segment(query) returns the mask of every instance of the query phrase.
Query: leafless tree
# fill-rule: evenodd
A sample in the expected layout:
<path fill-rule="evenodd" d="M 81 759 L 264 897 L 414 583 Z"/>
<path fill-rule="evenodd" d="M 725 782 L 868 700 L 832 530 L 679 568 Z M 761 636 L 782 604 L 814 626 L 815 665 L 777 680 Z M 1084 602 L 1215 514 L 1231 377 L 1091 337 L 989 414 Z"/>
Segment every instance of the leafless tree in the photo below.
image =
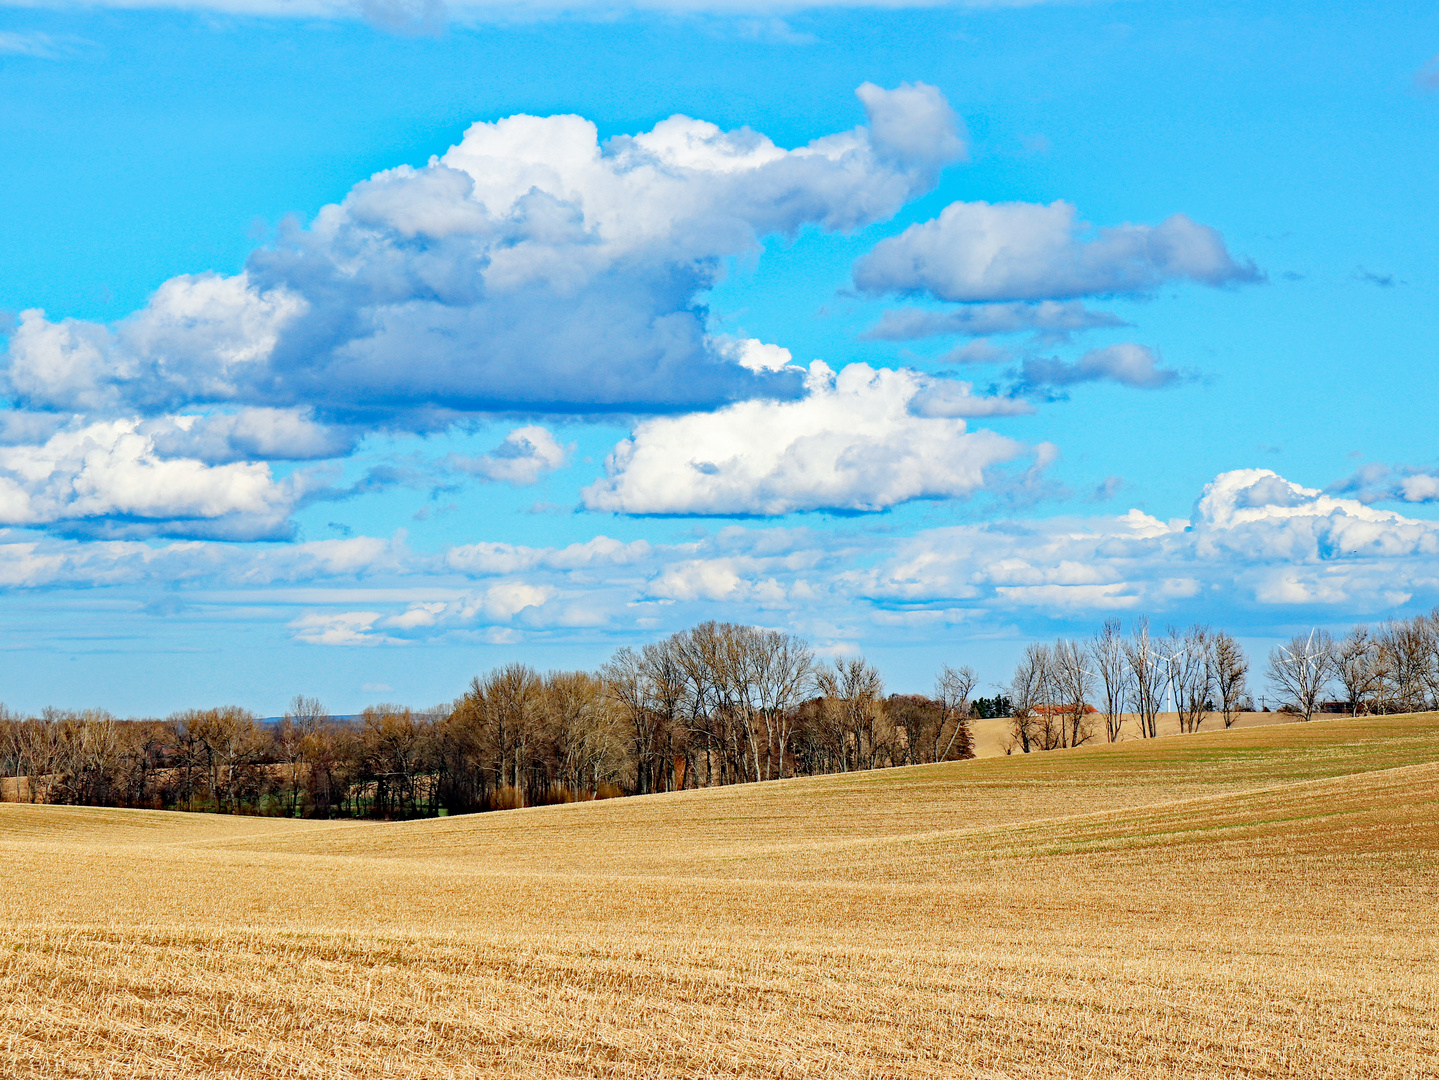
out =
<path fill-rule="evenodd" d="M 842 735 L 841 749 L 843 770 L 874 768 L 893 751 L 894 727 L 886 719 L 883 698 L 883 682 L 877 670 L 861 657 L 838 659 L 816 671 L 815 682 Z"/>
<path fill-rule="evenodd" d="M 1025 753 L 1052 748 L 1053 725 L 1047 709 L 1053 696 L 1053 660 L 1049 646 L 1033 643 L 1027 646 L 1014 672 L 1009 687 L 1011 706 L 1010 749 L 1016 746 Z"/>
<path fill-rule="evenodd" d="M 541 714 L 545 717 L 546 755 L 553 767 L 561 796 L 582 791 L 598 796 L 600 784 L 615 775 L 624 756 L 622 722 L 602 682 L 586 672 L 555 672 L 546 676 L 543 684 Z"/>
<path fill-rule="evenodd" d="M 1167 670 L 1166 664 L 1160 656 L 1150 633 L 1148 619 L 1143 617 L 1137 620 L 1131 637 L 1124 642 L 1125 658 L 1130 672 L 1132 696 L 1142 738 L 1157 738 L 1157 718 L 1162 702 Z"/>
<path fill-rule="evenodd" d="M 1278 646 L 1270 651 L 1267 675 L 1280 694 L 1287 696 L 1305 721 L 1311 720 L 1325 689 L 1333 676 L 1335 656 L 1335 650 L 1331 635 L 1326 630 L 1316 629 L 1308 635 L 1296 635 L 1288 644 Z"/>
<path fill-rule="evenodd" d="M 1102 704 L 1101 711 L 1105 720 L 1107 742 L 1116 742 L 1120 737 L 1130 686 L 1130 673 L 1125 656 L 1124 645 L 1119 620 L 1106 620 L 1101 630 L 1089 641 L 1088 650 L 1097 678 L 1097 687 Z"/>
<path fill-rule="evenodd" d="M 366 707 L 361 714 L 361 747 L 364 758 L 362 778 L 371 788 L 373 814 L 383 817 L 411 817 L 419 813 L 422 794 L 417 780 L 425 770 L 428 733 L 432 726 L 427 717 L 407 707 L 391 704 Z"/>
<path fill-rule="evenodd" d="M 1334 653 L 1334 676 L 1342 687 L 1352 716 L 1370 712 L 1375 697 L 1381 693 L 1388 674 L 1388 650 L 1381 647 L 1380 640 L 1371 634 L 1367 626 L 1362 624 L 1354 626 L 1347 635 L 1336 643 Z"/>
<path fill-rule="evenodd" d="M 1208 628 L 1196 625 L 1185 633 L 1171 663 L 1176 711 L 1181 732 L 1192 733 L 1200 730 L 1209 709 L 1215 686 L 1215 669 L 1212 638 Z"/>
<path fill-rule="evenodd" d="M 1410 619 L 1398 620 L 1386 624 L 1377 635 L 1382 656 L 1381 663 L 1385 671 L 1382 711 L 1386 712 L 1423 710 L 1429 702 L 1429 688 L 1434 680 L 1434 626 L 1431 620 L 1418 616 Z"/>
<path fill-rule="evenodd" d="M 498 785 L 512 788 L 517 799 L 523 799 L 523 773 L 527 747 L 533 735 L 534 714 L 538 704 L 540 680 L 536 672 L 526 664 L 512 663 L 490 673 L 481 686 L 481 696 L 485 704 L 487 723 L 486 728 L 493 742 L 490 757 L 496 770 Z"/>
<path fill-rule="evenodd" d="M 1051 650 L 1053 673 L 1053 696 L 1051 712 L 1059 722 L 1059 747 L 1078 747 L 1094 736 L 1089 716 L 1090 705 L 1088 699 L 1093 693 L 1096 680 L 1087 649 L 1075 641 L 1059 639 Z"/>
<path fill-rule="evenodd" d="M 672 644 L 668 648 L 647 647 L 643 652 L 623 647 L 603 668 L 602 674 L 609 692 L 626 721 L 636 774 L 634 791 L 641 794 L 653 792 L 667 724 L 677 713 L 684 694 L 684 676 Z"/>
<path fill-rule="evenodd" d="M 963 756 L 968 756 L 972 743 L 969 728 L 972 695 L 978 680 L 974 670 L 967 666 L 956 669 L 946 664 L 936 679 L 934 699 L 939 707 L 939 721 L 935 726 L 931 760 L 936 762 L 948 760 L 958 744 L 962 744 Z"/>
<path fill-rule="evenodd" d="M 281 762 L 285 765 L 290 795 L 290 816 L 298 816 L 299 810 L 300 792 L 307 782 L 311 755 L 315 748 L 315 734 L 331 719 L 319 699 L 297 694 L 290 703 L 276 730 L 276 748 Z"/>
<path fill-rule="evenodd" d="M 757 717 L 764 729 L 765 743 L 762 777 L 768 779 L 782 777 L 791 736 L 795 709 L 813 684 L 814 658 L 809 646 L 793 635 L 767 629 L 748 627 L 739 630 L 735 635 L 739 646 L 737 652 L 741 658 L 741 679 L 745 689 L 735 696 L 745 703 L 746 713 Z M 756 760 L 756 772 L 760 773 L 760 762 Z"/>
<path fill-rule="evenodd" d="M 235 705 L 201 710 L 188 710 L 171 717 L 170 724 L 175 734 L 182 766 L 186 774 L 187 799 L 193 798 L 194 773 L 199 772 L 218 811 L 230 813 L 237 812 L 242 799 L 253 794 L 258 778 L 257 765 L 266 745 L 266 740 L 252 713 Z"/>
<path fill-rule="evenodd" d="M 1238 718 L 1247 690 L 1247 677 L 1249 662 L 1237 640 L 1225 632 L 1219 631 L 1212 638 L 1215 686 L 1225 729 L 1230 728 Z"/>

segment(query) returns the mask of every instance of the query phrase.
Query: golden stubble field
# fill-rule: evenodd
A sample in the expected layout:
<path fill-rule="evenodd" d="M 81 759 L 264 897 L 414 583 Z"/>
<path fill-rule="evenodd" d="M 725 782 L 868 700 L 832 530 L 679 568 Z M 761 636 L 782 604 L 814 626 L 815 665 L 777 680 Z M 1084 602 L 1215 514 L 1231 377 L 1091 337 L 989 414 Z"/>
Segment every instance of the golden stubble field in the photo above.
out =
<path fill-rule="evenodd" d="M 324 823 L 0 804 L 0 1066 L 7 1075 L 122 1077 L 892 1077 L 1439 1077 L 1439 714 L 1231 730 L 1063 752 L 409 823 Z"/>

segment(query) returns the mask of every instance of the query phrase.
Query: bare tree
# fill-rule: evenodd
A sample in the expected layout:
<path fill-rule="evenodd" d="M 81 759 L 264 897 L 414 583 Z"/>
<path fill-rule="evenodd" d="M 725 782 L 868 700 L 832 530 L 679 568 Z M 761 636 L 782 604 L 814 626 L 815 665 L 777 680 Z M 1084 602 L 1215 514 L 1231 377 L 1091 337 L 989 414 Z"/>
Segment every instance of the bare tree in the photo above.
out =
<path fill-rule="evenodd" d="M 972 743 L 968 725 L 971 711 L 970 699 L 978 680 L 974 670 L 967 666 L 956 669 L 945 664 L 936 680 L 934 698 L 939 707 L 939 722 L 935 727 L 931 760 L 936 762 L 948 760 L 957 745 L 961 746 L 962 756 L 970 756 Z"/>
<path fill-rule="evenodd" d="M 861 657 L 838 659 L 816 671 L 815 680 L 842 733 L 842 765 L 845 770 L 875 768 L 885 756 L 892 753 L 895 727 L 886 718 L 883 699 L 883 682 L 877 670 Z"/>
<path fill-rule="evenodd" d="M 1434 679 L 1434 627 L 1430 620 L 1420 616 L 1410 619 L 1393 621 L 1385 625 L 1377 635 L 1385 673 L 1382 708 L 1386 712 L 1423 710 L 1428 703 L 1429 688 Z"/>
<path fill-rule="evenodd" d="M 1196 625 L 1186 632 L 1171 664 L 1174 675 L 1175 703 L 1180 730 L 1192 734 L 1200 729 L 1209 709 L 1215 686 L 1215 670 L 1211 634 L 1207 627 Z"/>
<path fill-rule="evenodd" d="M 1247 677 L 1249 662 L 1237 640 L 1222 630 L 1214 635 L 1212 640 L 1215 686 L 1219 701 L 1224 727 L 1229 729 L 1237 719 L 1247 692 Z"/>
<path fill-rule="evenodd" d="M 365 708 L 362 713 L 361 745 L 364 756 L 363 779 L 372 786 L 372 813 L 384 817 L 411 817 L 419 812 L 421 795 L 418 779 L 425 770 L 426 738 L 431 725 L 423 714 L 417 714 L 410 708 L 390 703 Z"/>
<path fill-rule="evenodd" d="M 685 675 L 674 641 L 670 640 L 645 646 L 640 652 L 627 648 L 619 650 L 603 669 L 602 674 L 609 692 L 627 722 L 635 770 L 635 791 L 641 794 L 657 791 L 656 782 L 660 775 L 663 750 L 686 695 Z"/>
<path fill-rule="evenodd" d="M 1166 666 L 1159 654 L 1151 637 L 1147 618 L 1140 618 L 1136 622 L 1131 638 L 1124 642 L 1125 657 L 1131 676 L 1131 689 L 1142 738 L 1157 738 L 1157 717 L 1162 701 L 1166 675 Z"/>
<path fill-rule="evenodd" d="M 622 721 L 600 680 L 586 672 L 552 672 L 544 678 L 541 713 L 546 717 L 547 756 L 553 764 L 556 781 L 563 790 L 560 797 L 570 797 L 585 789 L 598 797 L 600 784 L 617 774 L 619 760 L 624 758 Z"/>
<path fill-rule="evenodd" d="M 298 816 L 300 791 L 307 782 L 311 752 L 315 749 L 314 735 L 330 719 L 324 706 L 318 699 L 297 694 L 290 703 L 276 730 L 276 748 L 281 761 L 286 767 L 290 798 L 289 816 Z"/>
<path fill-rule="evenodd" d="M 1053 692 L 1053 664 L 1050 649 L 1045 645 L 1034 643 L 1027 646 L 1017 666 L 1008 688 L 1011 706 L 1010 750 L 1017 745 L 1024 753 L 1051 748 L 1052 725 L 1047 711 Z"/>
<path fill-rule="evenodd" d="M 1088 651 L 1076 642 L 1060 638 L 1051 650 L 1053 694 L 1051 714 L 1058 720 L 1058 745 L 1062 747 L 1077 747 L 1088 741 L 1093 735 L 1090 723 L 1088 698 L 1092 695 L 1095 683 L 1095 675 L 1089 664 Z"/>
<path fill-rule="evenodd" d="M 1378 638 L 1371 635 L 1367 626 L 1361 624 L 1354 626 L 1345 637 L 1336 643 L 1334 653 L 1334 676 L 1342 687 L 1352 717 L 1371 711 L 1371 704 L 1375 696 L 1380 693 L 1388 674 L 1388 650 L 1382 648 Z"/>
<path fill-rule="evenodd" d="M 1278 646 L 1270 652 L 1267 674 L 1272 684 L 1289 699 L 1306 722 L 1312 718 L 1324 690 L 1332 678 L 1335 658 L 1335 649 L 1330 633 L 1317 628 L 1307 636 L 1298 634 L 1286 645 Z"/>
<path fill-rule="evenodd" d="M 1106 620 L 1100 632 L 1090 640 L 1088 650 L 1093 663 L 1105 721 L 1107 741 L 1112 743 L 1119 739 L 1130 688 L 1130 672 L 1126 660 L 1119 620 Z"/>
<path fill-rule="evenodd" d="M 763 779 L 782 778 L 794 720 L 794 710 L 813 683 L 814 663 L 813 653 L 803 641 L 789 634 L 758 628 L 744 628 L 736 635 L 742 645 L 744 694 L 739 695 L 747 704 L 747 713 L 757 715 L 765 730 L 766 739 Z"/>

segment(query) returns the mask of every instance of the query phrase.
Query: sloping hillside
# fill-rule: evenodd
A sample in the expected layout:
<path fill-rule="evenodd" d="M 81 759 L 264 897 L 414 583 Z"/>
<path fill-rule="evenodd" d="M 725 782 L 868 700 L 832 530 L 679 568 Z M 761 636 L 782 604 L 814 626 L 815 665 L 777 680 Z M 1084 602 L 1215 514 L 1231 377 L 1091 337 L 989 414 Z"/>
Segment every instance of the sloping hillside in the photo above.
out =
<path fill-rule="evenodd" d="M 0 805 L 6 885 L 0 895 L 1 1060 L 14 1075 L 215 1076 L 1252 1076 L 1335 1077 L 1439 1075 L 1439 933 L 1439 714 L 1229 731 L 1047 754 L 408 823 L 323 823 Z"/>

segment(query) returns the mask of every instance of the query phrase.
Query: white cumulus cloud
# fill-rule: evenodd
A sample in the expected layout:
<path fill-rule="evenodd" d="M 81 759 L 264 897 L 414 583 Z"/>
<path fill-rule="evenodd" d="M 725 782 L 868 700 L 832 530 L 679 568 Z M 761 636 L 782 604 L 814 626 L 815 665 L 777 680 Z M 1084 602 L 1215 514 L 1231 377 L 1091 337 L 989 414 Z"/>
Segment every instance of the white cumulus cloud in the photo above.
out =
<path fill-rule="evenodd" d="M 511 430 L 497 447 L 488 454 L 475 458 L 452 456 L 450 460 L 453 466 L 463 471 L 492 480 L 519 486 L 532 485 L 545 475 L 563 466 L 567 458 L 567 451 L 546 428 L 535 424 Z"/>
<path fill-rule="evenodd" d="M 198 460 L 161 457 L 151 436 L 141 431 L 138 419 L 94 423 L 57 432 L 42 444 L 0 446 L 0 524 L 23 525 L 67 524 L 73 528 L 119 518 L 116 531 L 145 533 L 157 531 L 246 538 L 287 533 L 286 517 L 302 491 L 295 480 L 276 481 L 265 463 L 206 464 Z"/>
<path fill-rule="evenodd" d="M 21 408 L 47 410 L 134 410 L 154 415 L 206 404 L 320 410 L 327 418 L 427 430 L 459 412 L 669 412 L 753 397 L 797 395 L 802 374 L 774 363 L 777 353 L 748 346 L 732 357 L 708 336 L 698 295 L 719 280 L 726 258 L 757 249 L 764 237 L 812 226 L 847 231 L 888 217 L 935 182 L 938 169 L 962 150 L 956 120 L 936 90 L 916 83 L 887 91 L 866 83 L 859 93 L 870 123 L 788 150 L 750 129 L 726 131 L 701 120 L 675 115 L 643 133 L 599 141 L 595 124 L 579 116 L 516 116 L 471 125 L 459 143 L 421 167 L 399 166 L 357 184 L 342 202 L 324 207 L 308 228 L 287 231 L 274 247 L 256 251 L 240 275 L 188 274 L 163 283 L 145 308 L 110 326 L 25 311 L 0 364 L 0 386 Z"/>
<path fill-rule="evenodd" d="M 1024 410 L 1023 404 L 971 395 L 966 384 L 946 384 L 911 371 L 848 365 L 837 375 L 821 362 L 812 364 L 805 398 L 792 402 L 745 401 L 713 412 L 647 420 L 615 448 L 606 463 L 606 476 L 582 493 L 589 509 L 635 514 L 778 514 L 813 509 L 879 510 L 910 499 L 967 495 L 984 485 L 986 470 L 1024 455 L 1024 446 L 988 431 L 969 432 L 961 416 Z"/>

